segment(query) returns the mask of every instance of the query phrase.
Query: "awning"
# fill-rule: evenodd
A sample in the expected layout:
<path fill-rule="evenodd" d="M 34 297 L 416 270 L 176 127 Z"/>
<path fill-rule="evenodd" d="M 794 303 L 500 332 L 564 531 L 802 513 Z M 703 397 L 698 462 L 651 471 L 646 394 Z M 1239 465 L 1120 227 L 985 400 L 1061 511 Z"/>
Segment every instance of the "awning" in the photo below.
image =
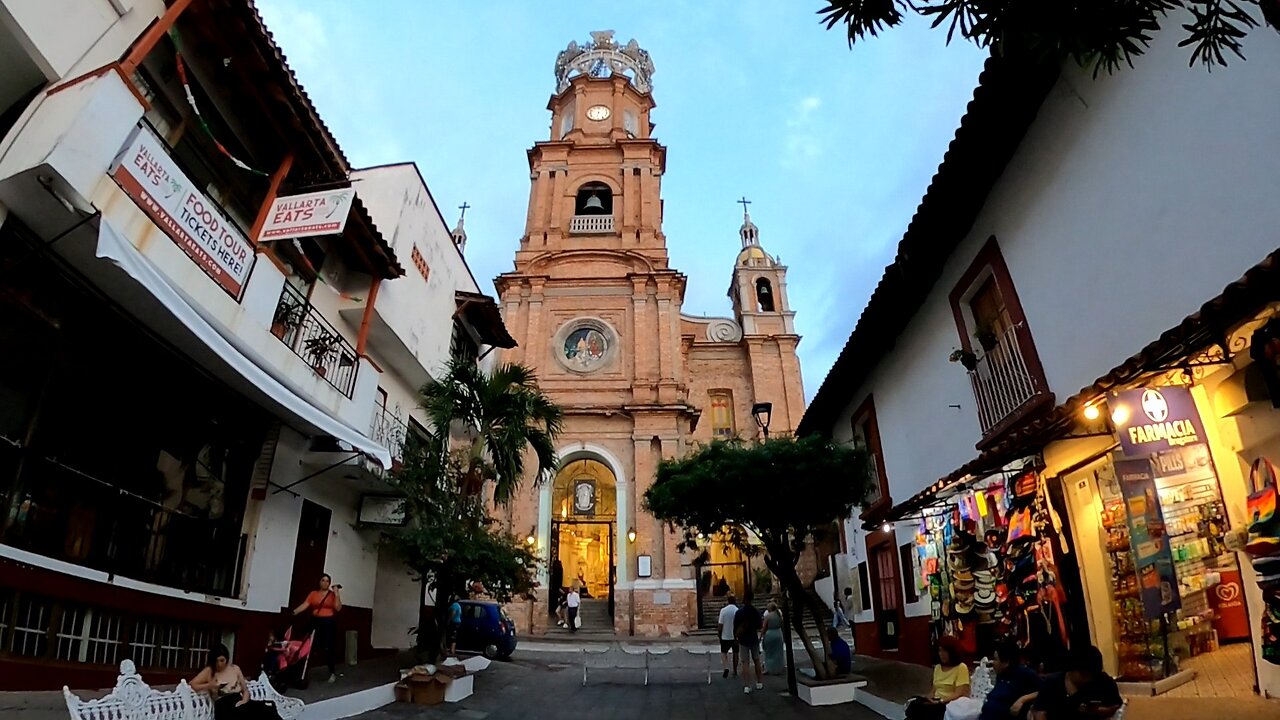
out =
<path fill-rule="evenodd" d="M 517 347 L 517 343 L 507 330 L 495 301 L 492 297 L 483 294 L 458 291 L 454 294 L 457 305 L 457 315 L 462 317 L 476 332 L 480 341 L 484 344 L 506 349 Z"/>
<path fill-rule="evenodd" d="M 253 388 L 248 394 L 259 404 L 273 412 L 284 421 L 305 434 L 330 436 L 365 454 L 385 468 L 391 467 L 391 457 L 388 450 L 349 425 L 319 408 L 271 375 L 230 340 L 235 334 L 206 319 L 186 297 L 170 283 L 166 277 L 126 239 L 103 218 L 99 227 L 96 257 L 111 261 L 158 301 L 168 313 L 209 350 L 211 354 L 222 367 L 210 370 L 232 372 Z"/>

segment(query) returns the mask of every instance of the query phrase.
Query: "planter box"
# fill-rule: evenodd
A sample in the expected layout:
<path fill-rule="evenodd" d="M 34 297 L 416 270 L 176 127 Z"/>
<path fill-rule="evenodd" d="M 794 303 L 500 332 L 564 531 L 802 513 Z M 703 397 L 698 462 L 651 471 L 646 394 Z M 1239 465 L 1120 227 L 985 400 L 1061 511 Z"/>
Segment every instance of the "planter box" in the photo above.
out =
<path fill-rule="evenodd" d="M 812 706 L 817 706 L 843 704 L 855 702 L 856 689 L 866 686 L 868 681 L 860 676 L 853 675 L 827 680 L 817 680 L 801 674 L 797 678 L 797 691 L 799 699 Z"/>

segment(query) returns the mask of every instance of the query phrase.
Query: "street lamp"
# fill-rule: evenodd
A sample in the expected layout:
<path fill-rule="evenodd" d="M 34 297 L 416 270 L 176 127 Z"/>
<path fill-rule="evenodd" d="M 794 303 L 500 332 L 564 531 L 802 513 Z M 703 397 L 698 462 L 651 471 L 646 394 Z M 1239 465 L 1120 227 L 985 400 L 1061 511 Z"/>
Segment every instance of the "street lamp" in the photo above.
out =
<path fill-rule="evenodd" d="M 769 428 L 771 417 L 772 403 L 768 402 L 757 402 L 752 407 L 752 414 L 758 426 L 762 431 L 764 439 L 768 441 Z"/>
<path fill-rule="evenodd" d="M 627 533 L 627 538 L 629 543 L 634 543 L 636 539 L 637 534 L 635 528 L 631 527 Z"/>

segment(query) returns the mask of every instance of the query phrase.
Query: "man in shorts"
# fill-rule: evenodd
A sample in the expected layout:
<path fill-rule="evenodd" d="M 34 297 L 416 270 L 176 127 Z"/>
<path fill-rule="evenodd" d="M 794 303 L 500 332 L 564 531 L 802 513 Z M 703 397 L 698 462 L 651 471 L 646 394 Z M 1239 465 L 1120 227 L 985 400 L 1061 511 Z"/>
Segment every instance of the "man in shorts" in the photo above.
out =
<path fill-rule="evenodd" d="M 742 664 L 741 672 L 744 684 L 744 694 L 750 694 L 752 690 L 750 678 L 751 663 L 754 663 L 755 677 L 754 689 L 763 690 L 763 671 L 760 652 L 762 617 L 758 609 L 756 609 L 748 598 L 734 615 L 734 633 L 738 646 L 738 655 Z"/>
<path fill-rule="evenodd" d="M 719 613 L 717 625 L 717 636 L 720 641 L 723 671 L 722 678 L 728 678 L 731 670 L 737 675 L 737 660 L 738 656 L 735 635 L 735 617 L 738 610 L 734 594 L 729 594 L 726 599 L 727 603 Z M 732 665 L 730 661 L 730 654 L 732 654 Z"/>

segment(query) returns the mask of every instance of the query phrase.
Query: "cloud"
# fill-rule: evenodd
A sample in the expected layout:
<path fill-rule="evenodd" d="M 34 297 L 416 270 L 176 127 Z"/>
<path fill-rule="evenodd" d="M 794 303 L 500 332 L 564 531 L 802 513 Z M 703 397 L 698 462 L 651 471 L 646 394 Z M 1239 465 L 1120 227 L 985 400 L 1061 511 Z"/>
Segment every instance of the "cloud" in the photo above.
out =
<path fill-rule="evenodd" d="M 783 135 L 783 144 L 780 164 L 787 168 L 794 168 L 822 155 L 823 143 L 815 123 L 817 111 L 822 107 L 822 99 L 817 96 L 806 96 L 797 102 L 785 120 L 785 125 L 790 130 Z"/>

